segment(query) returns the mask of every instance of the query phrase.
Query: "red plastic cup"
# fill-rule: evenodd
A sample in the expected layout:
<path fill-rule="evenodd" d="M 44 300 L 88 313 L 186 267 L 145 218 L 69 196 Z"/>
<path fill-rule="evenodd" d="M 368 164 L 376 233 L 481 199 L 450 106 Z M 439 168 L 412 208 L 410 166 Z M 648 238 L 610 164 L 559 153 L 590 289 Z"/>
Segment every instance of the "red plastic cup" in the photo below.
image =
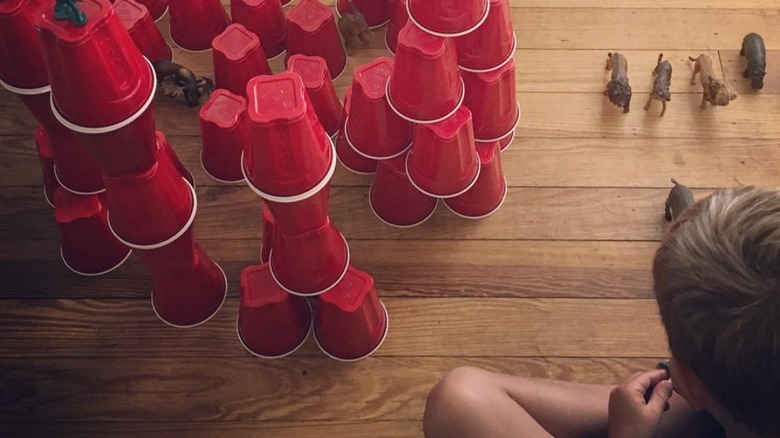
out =
<path fill-rule="evenodd" d="M 337 0 L 337 5 L 336 12 L 340 18 L 344 14 L 353 14 L 354 12 L 350 4 L 351 1 L 364 17 L 369 28 L 373 29 L 378 28 L 388 23 L 390 19 L 390 0 Z"/>
<path fill-rule="evenodd" d="M 346 91 L 345 100 L 343 108 L 343 122 L 340 128 L 336 142 L 336 150 L 338 158 L 342 165 L 351 172 L 362 175 L 369 175 L 376 173 L 377 161 L 365 157 L 356 152 L 350 145 L 347 139 L 345 127 L 347 118 L 349 117 L 349 107 L 351 106 L 352 86 L 349 86 Z"/>
<path fill-rule="evenodd" d="M 152 306 L 155 313 L 161 321 L 174 327 L 181 328 L 193 327 L 204 323 L 213 317 L 220 309 L 227 295 L 228 283 L 223 271 L 208 255 L 194 238 L 190 226 L 183 234 L 167 245 L 152 249 L 134 249 L 135 252 L 152 273 L 153 286 L 152 293 Z"/>
<path fill-rule="evenodd" d="M 315 340 L 322 351 L 333 359 L 347 362 L 358 361 L 372 355 L 381 347 L 388 333 L 388 316 L 386 308 L 378 296 L 371 276 L 351 266 L 343 280 L 332 290 L 320 296 L 319 308 L 315 317 Z"/>
<path fill-rule="evenodd" d="M 247 86 L 248 102 L 248 118 L 250 125 L 250 141 L 244 155 L 242 169 L 250 187 L 264 199 L 279 202 L 293 202 L 300 201 L 316 194 L 327 184 L 335 170 L 336 160 L 333 145 L 316 117 L 300 76 L 293 73 L 287 72 L 272 76 L 254 77 Z"/>
<path fill-rule="evenodd" d="M 233 183 L 244 182 L 241 166 L 241 156 L 248 141 L 248 132 L 245 119 L 246 109 L 246 99 L 223 89 L 219 89 L 212 94 L 209 100 L 200 110 L 200 124 L 202 140 L 201 162 L 206 173 L 218 182 L 227 183 Z"/>
<path fill-rule="evenodd" d="M 135 248 L 149 247 L 151 249 L 164 246 L 177 239 L 192 225 L 197 207 L 197 201 L 194 190 L 180 174 L 165 153 L 160 153 L 158 163 L 146 172 L 114 178 L 106 177 L 105 181 L 110 211 L 110 224 L 117 237 L 128 246 Z"/>
<path fill-rule="evenodd" d="M 258 266 L 249 266 L 241 272 L 241 298 L 237 323 L 237 333 L 240 342 L 250 353 L 264 359 L 277 359 L 290 355 L 303 345 L 311 330 L 313 318 L 311 309 L 306 298 L 288 294 L 277 285 L 273 279 L 268 264 Z"/>
<path fill-rule="evenodd" d="M 507 194 L 507 182 L 502 171 L 500 148 L 499 142 L 477 144 L 477 150 L 481 165 L 480 175 L 473 187 L 461 195 L 444 201 L 451 211 L 461 217 L 469 219 L 481 219 L 489 216 L 496 212 L 503 204 Z"/>
<path fill-rule="evenodd" d="M 36 95 L 48 91 L 49 80 L 34 25 L 34 16 L 42 0 L 6 0 L 0 2 L 0 85 L 13 92 L 19 93 L 14 89 L 33 90 L 38 89 Z"/>
<path fill-rule="evenodd" d="M 270 259 L 270 254 L 272 250 L 274 241 L 276 234 L 276 221 L 267 205 L 264 205 L 262 214 L 263 224 L 263 238 L 261 252 L 261 263 L 268 263 Z"/>
<path fill-rule="evenodd" d="M 59 187 L 54 193 L 55 211 L 55 218 L 60 232 L 61 256 L 64 263 L 71 271 L 82 276 L 99 276 L 115 270 L 129 257 L 131 250 L 116 239 L 110 231 L 107 220 L 107 211 L 98 195 L 81 196 L 71 193 Z"/>
<path fill-rule="evenodd" d="M 348 142 L 357 153 L 368 159 L 377 160 L 389 159 L 401 155 L 408 150 L 411 142 L 411 135 L 412 127 L 410 123 L 397 115 L 391 108 L 386 97 L 386 85 L 393 68 L 393 61 L 385 57 L 381 57 L 368 64 L 361 66 L 355 70 L 352 88 L 352 98 L 350 104 L 350 116 L 346 122 L 346 138 Z"/>
<path fill-rule="evenodd" d="M 411 21 L 417 26 L 429 34 L 444 37 L 458 37 L 474 31 L 484 23 L 489 13 L 490 5 L 489 0 L 409 0 L 408 9 Z"/>
<path fill-rule="evenodd" d="M 171 61 L 173 57 L 171 48 L 165 40 L 154 22 L 154 20 L 148 9 L 142 4 L 133 0 L 116 0 L 114 3 L 114 8 L 138 48 L 143 55 L 151 61 L 164 60 Z"/>
<path fill-rule="evenodd" d="M 320 229 L 329 223 L 329 202 L 330 184 L 326 184 L 319 192 L 314 195 L 303 200 L 291 203 L 282 203 L 266 200 L 265 205 L 271 212 L 276 223 L 275 232 L 290 236 L 297 236 Z"/>
<path fill-rule="evenodd" d="M 397 45 L 395 65 L 387 85 L 388 102 L 393 110 L 400 116 L 415 123 L 434 123 L 450 117 L 460 106 L 463 101 L 464 87 L 457 65 L 457 55 L 454 40 L 435 36 L 426 33 L 410 22 L 400 31 Z"/>
<path fill-rule="evenodd" d="M 391 53 L 395 53 L 398 41 L 398 37 L 401 30 L 408 22 L 409 20 L 407 5 L 408 0 L 391 0 L 391 8 L 393 12 L 389 21 L 385 36 L 385 40 L 386 46 Z"/>
<path fill-rule="evenodd" d="M 313 106 L 318 119 L 329 136 L 337 134 L 342 123 L 343 108 L 334 88 L 325 60 L 318 56 L 294 55 L 288 59 L 288 71 L 296 73 L 300 75 L 306 88 L 310 100 Z"/>
<path fill-rule="evenodd" d="M 498 140 L 500 151 L 503 152 L 507 150 L 512 144 L 515 138 L 515 132 L 514 130 L 502 138 Z M 476 145 L 478 149 L 482 145 L 493 143 L 493 141 L 489 141 L 475 140 Z"/>
<path fill-rule="evenodd" d="M 195 186 L 194 178 L 192 174 L 189 170 L 182 162 L 165 136 L 161 131 L 156 131 L 156 142 L 158 147 L 158 151 L 160 151 L 166 155 L 167 160 L 169 160 L 180 175 L 194 188 Z"/>
<path fill-rule="evenodd" d="M 287 56 L 298 54 L 322 57 L 326 61 L 332 79 L 336 80 L 346 68 L 347 58 L 337 27 L 333 12 L 329 7 L 316 0 L 302 0 L 288 12 Z"/>
<path fill-rule="evenodd" d="M 511 60 L 507 64 L 495 71 L 484 73 L 463 72 L 463 78 L 466 85 L 466 96 L 463 104 L 472 111 L 475 137 L 484 142 L 502 139 L 515 129 L 521 117 L 521 110 L 516 98 L 515 62 Z"/>
<path fill-rule="evenodd" d="M 394 227 L 405 228 L 420 225 L 429 219 L 434 213 L 438 203 L 437 199 L 421 192 L 412 185 L 406 172 L 406 154 L 392 159 L 378 162 L 376 177 L 370 189 L 369 196 L 369 203 L 373 213 L 384 223 Z"/>
<path fill-rule="evenodd" d="M 72 25 L 68 20 L 59 20 L 54 17 L 54 9 L 49 1 L 37 11 L 35 22 L 49 73 L 54 102 L 59 112 L 71 123 L 90 128 L 107 128 L 127 121 L 145 111 L 153 97 L 155 85 L 154 74 L 148 62 L 144 59 L 108 0 L 84 0 L 78 4 L 87 17 L 87 23 L 81 27 Z"/>
<path fill-rule="evenodd" d="M 459 62 L 461 69 L 473 71 L 488 71 L 501 67 L 512 59 L 517 43 L 511 19 L 510 0 L 490 0 L 490 12 L 484 24 L 474 31 L 457 39 L 456 42 Z"/>
<path fill-rule="evenodd" d="M 430 196 L 441 198 L 449 198 L 458 196 L 464 193 L 474 185 L 480 173 L 480 162 L 476 151 L 470 110 L 462 106 L 451 118 L 436 124 L 418 126 L 415 131 L 414 141 L 411 151 L 407 157 L 406 168 L 410 180 L 417 189 Z"/>
<path fill-rule="evenodd" d="M 54 192 L 60 186 L 56 179 L 54 171 L 54 159 L 48 137 L 42 127 L 37 129 L 34 136 L 39 159 L 39 163 L 41 168 L 43 185 L 45 198 L 48 204 L 54 208 Z"/>
<path fill-rule="evenodd" d="M 251 78 L 260 75 L 271 75 L 272 73 L 259 39 L 255 34 L 247 30 L 242 24 L 232 24 L 223 32 L 215 38 L 212 43 L 214 68 L 214 76 L 216 87 L 226 89 L 232 93 L 239 96 L 245 95 L 247 84 Z"/>
<path fill-rule="evenodd" d="M 173 42 L 180 48 L 186 51 L 197 52 L 202 52 L 210 50 L 212 40 L 226 29 L 231 22 L 230 17 L 219 0 L 169 0 L 170 24 L 170 36 Z"/>
<path fill-rule="evenodd" d="M 343 277 L 346 273 L 350 257 L 347 242 L 329 219 L 324 226 L 317 230 L 310 231 L 298 236 L 288 236 L 278 232 L 271 252 L 269 265 L 274 278 L 278 285 L 288 292 L 295 295 L 308 296 L 317 296 L 333 288 Z M 277 219 L 277 225 L 281 225 L 281 221 Z"/>
<path fill-rule="evenodd" d="M 241 24 L 259 37 L 266 56 L 269 60 L 283 54 L 286 49 L 287 27 L 287 19 L 282 8 L 282 3 L 278 0 L 230 0 L 233 23 Z"/>
<path fill-rule="evenodd" d="M 281 3 L 283 7 L 288 6 L 292 3 L 293 0 L 281 0 Z"/>
<path fill-rule="evenodd" d="M 168 0 L 137 0 L 138 3 L 144 5 L 147 9 L 152 18 L 155 22 L 161 19 L 165 14 L 168 10 Z M 115 0 L 109 0 L 112 4 L 117 2 Z"/>

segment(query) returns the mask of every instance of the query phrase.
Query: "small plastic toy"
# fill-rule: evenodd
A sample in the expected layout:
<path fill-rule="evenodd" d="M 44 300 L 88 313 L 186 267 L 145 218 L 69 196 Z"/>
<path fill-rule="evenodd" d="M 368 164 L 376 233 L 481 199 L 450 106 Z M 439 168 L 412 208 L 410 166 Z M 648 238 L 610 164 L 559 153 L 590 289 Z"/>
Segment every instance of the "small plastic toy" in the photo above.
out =
<path fill-rule="evenodd" d="M 198 106 L 204 94 L 207 98 L 215 88 L 213 81 L 205 77 L 198 78 L 192 71 L 181 65 L 165 60 L 159 60 L 152 63 L 156 74 L 158 83 L 161 84 L 161 91 L 169 97 L 177 97 L 184 96 L 186 102 L 188 106 L 193 107 Z"/>
<path fill-rule="evenodd" d="M 655 77 L 654 85 L 647 103 L 644 107 L 645 111 L 649 110 L 653 100 L 657 100 L 661 102 L 663 107 L 660 117 L 663 117 L 666 111 L 667 106 L 667 102 L 671 101 L 671 96 L 670 87 L 672 72 L 672 64 L 668 61 L 663 61 L 663 53 L 660 53 L 658 59 L 657 64 L 653 72 L 653 76 Z"/>
<path fill-rule="evenodd" d="M 696 74 L 700 74 L 700 78 L 703 89 L 701 107 L 702 110 L 706 110 L 708 101 L 711 105 L 724 106 L 729 105 L 730 101 L 735 99 L 739 96 L 728 88 L 726 84 L 715 76 L 711 59 L 707 54 L 702 54 L 697 58 L 689 57 L 689 60 L 695 63 L 694 70 L 691 79 L 691 85 L 696 85 Z"/>
<path fill-rule="evenodd" d="M 77 26 L 85 26 L 87 19 L 85 12 L 81 11 L 77 4 L 77 0 L 56 0 L 55 9 L 55 18 L 59 20 L 68 20 Z"/>
<path fill-rule="evenodd" d="M 749 33 L 743 40 L 740 55 L 745 57 L 748 63 L 747 67 L 743 73 L 743 77 L 751 79 L 751 86 L 755 89 L 763 89 L 763 80 L 766 74 L 766 50 L 763 38 L 759 34 L 753 33 Z"/>
<path fill-rule="evenodd" d="M 368 38 L 371 33 L 365 18 L 354 3 L 351 0 L 349 3 L 352 13 L 346 13 L 341 16 L 338 21 L 338 28 L 343 37 L 346 50 L 348 55 L 352 56 L 355 52 L 355 48 L 359 41 L 366 48 L 369 44 Z"/>
<path fill-rule="evenodd" d="M 667 221 L 675 221 L 684 210 L 695 202 L 695 201 L 692 191 L 686 186 L 681 184 L 673 178 L 671 180 L 675 185 L 671 190 L 665 204 L 665 217 Z"/>
<path fill-rule="evenodd" d="M 610 102 L 622 109 L 624 113 L 630 112 L 630 104 L 632 95 L 632 91 L 628 79 L 628 66 L 626 57 L 616 52 L 614 53 L 609 53 L 606 68 L 607 71 L 612 71 L 611 79 L 607 85 L 604 94 L 609 97 Z"/>

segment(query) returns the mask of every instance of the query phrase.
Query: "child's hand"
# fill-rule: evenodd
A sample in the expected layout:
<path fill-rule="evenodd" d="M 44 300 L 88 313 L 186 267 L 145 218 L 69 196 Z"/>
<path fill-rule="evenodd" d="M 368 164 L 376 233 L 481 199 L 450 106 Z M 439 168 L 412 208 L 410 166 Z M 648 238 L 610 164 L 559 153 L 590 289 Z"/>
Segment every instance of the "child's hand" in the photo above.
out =
<path fill-rule="evenodd" d="M 653 438 L 656 434 L 661 417 L 665 410 L 673 389 L 668 371 L 662 369 L 643 373 L 637 373 L 611 392 L 609 400 L 609 421 L 608 430 L 610 438 Z M 646 402 L 646 393 L 649 397 Z"/>

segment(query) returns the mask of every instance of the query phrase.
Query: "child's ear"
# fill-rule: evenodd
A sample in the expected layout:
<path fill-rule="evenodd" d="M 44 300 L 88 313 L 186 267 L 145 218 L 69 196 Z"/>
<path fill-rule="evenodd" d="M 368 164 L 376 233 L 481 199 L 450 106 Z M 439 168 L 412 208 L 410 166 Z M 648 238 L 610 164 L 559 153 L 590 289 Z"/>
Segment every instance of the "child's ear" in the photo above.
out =
<path fill-rule="evenodd" d="M 710 398 L 710 394 L 708 389 L 690 367 L 673 357 L 670 359 L 673 386 L 675 391 L 679 393 L 690 405 L 695 411 L 700 411 L 705 409 Z"/>

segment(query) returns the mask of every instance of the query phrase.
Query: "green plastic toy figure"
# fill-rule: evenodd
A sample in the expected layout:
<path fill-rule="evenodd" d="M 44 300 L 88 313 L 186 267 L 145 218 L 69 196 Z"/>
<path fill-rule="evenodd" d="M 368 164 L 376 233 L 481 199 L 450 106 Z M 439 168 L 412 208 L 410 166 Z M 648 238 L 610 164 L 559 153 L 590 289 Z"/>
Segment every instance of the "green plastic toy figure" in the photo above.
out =
<path fill-rule="evenodd" d="M 75 26 L 85 26 L 87 19 L 85 12 L 81 11 L 76 2 L 81 0 L 56 0 L 55 11 L 55 18 L 59 20 L 70 20 Z"/>

